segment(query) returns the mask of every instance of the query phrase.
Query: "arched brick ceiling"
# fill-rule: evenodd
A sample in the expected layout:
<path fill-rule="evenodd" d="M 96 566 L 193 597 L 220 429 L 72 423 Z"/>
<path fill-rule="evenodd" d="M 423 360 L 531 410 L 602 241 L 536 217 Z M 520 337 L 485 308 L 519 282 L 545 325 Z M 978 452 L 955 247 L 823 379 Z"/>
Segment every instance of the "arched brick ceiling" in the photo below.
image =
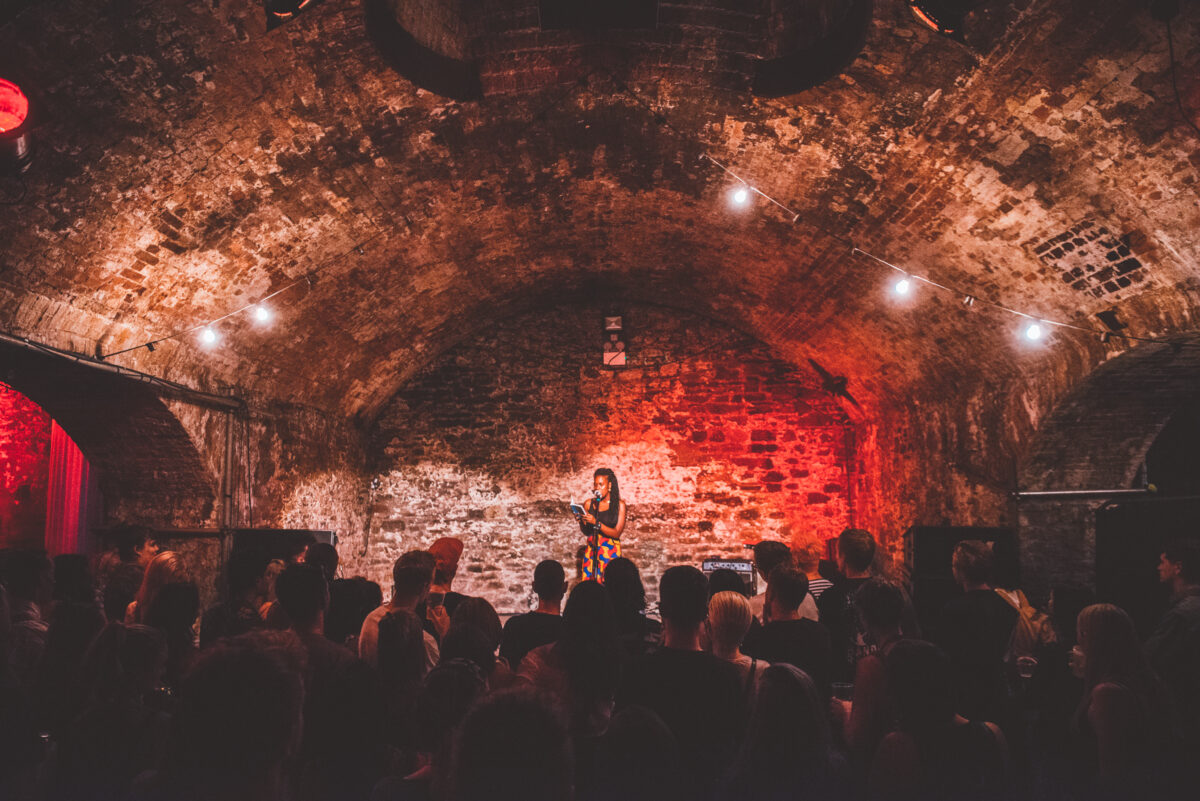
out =
<path fill-rule="evenodd" d="M 418 90 L 391 71 L 364 34 L 362 9 L 353 3 L 327 2 L 268 35 L 257 4 L 67 0 L 27 9 L 0 30 L 0 74 L 20 82 L 42 103 L 39 149 L 23 204 L 0 208 L 0 324 L 7 330 L 81 352 L 111 352 L 210 320 L 315 271 L 315 278 L 280 297 L 278 321 L 265 332 L 240 318 L 222 324 L 223 345 L 207 352 L 190 339 L 114 357 L 126 365 L 209 389 L 233 385 L 267 396 L 370 418 L 420 365 L 500 318 L 569 296 L 662 303 L 702 314 L 758 337 L 798 364 L 809 354 L 851 379 L 869 405 L 897 397 L 939 397 L 954 388 L 1052 369 L 1078 376 L 1107 352 L 1084 337 L 1060 333 L 1041 351 L 1028 352 L 1013 342 L 1014 320 L 926 292 L 906 309 L 883 301 L 885 272 L 848 255 L 852 244 L 1034 314 L 1095 325 L 1094 313 L 1115 309 L 1134 334 L 1159 335 L 1191 329 L 1198 297 L 1195 136 L 1172 108 L 1163 28 L 1127 2 L 1032 3 L 984 46 L 965 47 L 916 26 L 898 0 L 878 1 L 867 48 L 844 75 L 808 92 L 772 101 L 652 80 L 635 81 L 636 99 L 601 69 L 581 83 L 457 104 Z M 704 149 L 801 213 L 798 224 L 769 207 L 731 214 L 723 198 L 728 179 L 698 158 Z M 1200 15 L 1192 9 L 1175 23 L 1185 91 L 1190 85 Z M 1104 279 L 1066 273 L 1121 251 L 1142 265 Z"/>

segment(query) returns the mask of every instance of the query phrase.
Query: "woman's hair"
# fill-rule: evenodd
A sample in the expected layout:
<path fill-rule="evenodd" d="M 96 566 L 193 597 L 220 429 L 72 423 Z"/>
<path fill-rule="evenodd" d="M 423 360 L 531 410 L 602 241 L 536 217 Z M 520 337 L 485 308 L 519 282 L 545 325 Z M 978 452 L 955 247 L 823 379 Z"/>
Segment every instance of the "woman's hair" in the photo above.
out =
<path fill-rule="evenodd" d="M 167 584 L 185 582 L 190 578 L 186 565 L 181 555 L 173 551 L 163 551 L 155 556 L 146 568 L 141 585 L 134 600 L 136 604 L 136 622 L 145 622 L 150 609 L 158 595 Z"/>
<path fill-rule="evenodd" d="M 879 629 L 893 629 L 901 625 L 905 606 L 903 590 L 896 583 L 884 578 L 872 578 L 861 585 L 855 593 L 854 598 L 859 617 L 864 625 Z"/>
<path fill-rule="evenodd" d="M 576 585 L 569 595 L 563 615 L 563 633 L 553 649 L 562 661 L 571 691 L 576 700 L 586 704 L 612 695 L 617 687 L 621 653 L 613 607 L 608 592 L 598 583 L 589 581 Z"/>
<path fill-rule="evenodd" d="M 473 626 L 485 635 L 492 646 L 493 651 L 499 647 L 503 629 L 499 616 L 492 604 L 485 599 L 476 597 L 469 597 L 461 600 L 457 606 L 451 619 L 451 628 L 463 625 L 469 625 Z"/>
<path fill-rule="evenodd" d="M 594 477 L 605 476 L 608 478 L 610 486 L 610 509 L 614 509 L 618 507 L 620 502 L 620 495 L 618 481 L 613 471 L 608 468 L 599 468 L 594 473 Z"/>
<path fill-rule="evenodd" d="M 1077 620 L 1078 644 L 1084 656 L 1085 697 L 1097 684 L 1105 682 L 1121 683 L 1144 697 L 1152 690 L 1154 678 L 1139 641 L 1133 622 L 1126 612 L 1115 605 L 1102 603 L 1088 606 L 1079 613 Z"/>
<path fill-rule="evenodd" d="M 827 777 L 832 769 L 834 757 L 832 738 L 821 695 L 807 673 L 787 663 L 777 663 L 766 668 L 759 679 L 756 696 L 743 745 L 734 767 L 734 775 L 745 781 L 760 782 L 766 787 L 778 787 L 781 782 L 791 788 L 791 792 L 801 792 L 804 780 L 815 781 Z"/>
<path fill-rule="evenodd" d="M 730 591 L 717 592 L 710 600 L 708 618 L 712 640 L 715 648 L 726 651 L 739 647 L 750 627 L 753 616 L 750 605 L 746 598 L 739 593 Z"/>
<path fill-rule="evenodd" d="M 900 640 L 886 656 L 886 669 L 899 729 L 908 732 L 918 739 L 947 727 L 954 719 L 956 707 L 954 672 L 949 658 L 943 650 L 930 643 L 917 640 Z"/>
<path fill-rule="evenodd" d="M 645 589 L 636 564 L 627 558 L 619 557 L 610 561 L 604 571 L 604 586 L 609 594 L 614 611 L 619 618 L 640 614 L 646 607 Z"/>

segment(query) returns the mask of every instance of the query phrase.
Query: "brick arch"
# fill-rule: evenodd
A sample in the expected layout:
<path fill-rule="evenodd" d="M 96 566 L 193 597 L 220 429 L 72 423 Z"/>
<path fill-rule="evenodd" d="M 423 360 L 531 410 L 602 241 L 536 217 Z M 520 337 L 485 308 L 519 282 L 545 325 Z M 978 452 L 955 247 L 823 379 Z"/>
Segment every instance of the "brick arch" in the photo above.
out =
<path fill-rule="evenodd" d="M 1133 489 L 1148 452 L 1175 416 L 1200 404 L 1200 347 L 1147 344 L 1135 348 L 1097 368 L 1067 395 L 1039 427 L 1020 473 L 1019 485 L 1022 490 Z M 1019 506 L 1022 559 L 1025 582 L 1043 597 L 1056 582 L 1067 581 L 1091 582 L 1094 578 L 1095 513 L 1105 499 L 1084 498 L 1047 501 L 1023 501 Z"/>
<path fill-rule="evenodd" d="M 0 344 L 4 381 L 46 411 L 76 443 L 97 473 L 105 501 L 105 519 L 137 521 L 153 525 L 191 527 L 211 523 L 216 505 L 218 484 L 186 430 L 162 399 L 149 388 L 118 376 L 101 373 L 51 356 L 43 356 Z"/>
<path fill-rule="evenodd" d="M 1098 367 L 1061 401 L 1039 429 L 1021 473 L 1020 487 L 1025 490 L 1129 488 L 1133 483 L 1149 449 L 1175 413 L 1200 399 L 1200 347 L 1173 348 L 1166 345 L 1142 345 Z"/>
<path fill-rule="evenodd" d="M 651 583 L 668 565 L 697 563 L 706 556 L 744 557 L 743 543 L 769 537 L 800 542 L 830 537 L 855 522 L 861 479 L 854 434 L 862 425 L 860 415 L 830 395 L 811 366 L 796 367 L 763 342 L 714 320 L 661 305 L 582 304 L 534 309 L 498 321 L 494 327 L 462 341 L 420 371 L 395 394 L 370 432 L 371 471 L 377 479 L 371 505 L 370 544 L 363 570 L 374 579 L 385 579 L 392 560 L 403 551 L 442 536 L 460 536 L 468 546 L 459 574 L 463 592 L 488 594 L 504 612 L 524 610 L 528 576 L 541 558 L 556 558 L 570 566 L 581 537 L 564 505 L 569 498 L 581 499 L 597 466 L 613 468 L 631 512 L 623 547 Z M 603 314 L 623 313 L 630 361 L 617 372 L 601 367 Z"/>

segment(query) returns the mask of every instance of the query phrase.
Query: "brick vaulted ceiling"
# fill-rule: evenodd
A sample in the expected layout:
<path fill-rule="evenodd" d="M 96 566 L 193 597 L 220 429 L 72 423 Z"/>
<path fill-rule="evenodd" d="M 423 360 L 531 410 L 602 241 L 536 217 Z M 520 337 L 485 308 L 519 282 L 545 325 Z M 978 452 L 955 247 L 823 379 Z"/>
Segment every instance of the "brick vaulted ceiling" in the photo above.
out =
<path fill-rule="evenodd" d="M 510 315 L 559 301 L 651 302 L 696 312 L 753 335 L 799 365 L 810 355 L 850 379 L 868 405 L 896 396 L 935 397 L 955 386 L 1002 383 L 1026 372 L 1087 369 L 1124 346 L 1066 332 L 1032 351 L 1014 341 L 1015 319 L 927 292 L 904 308 L 884 299 L 886 272 L 849 254 L 854 244 L 942 281 L 1034 314 L 1093 327 L 1106 311 L 1141 336 L 1173 335 L 1192 330 L 1200 294 L 1197 136 L 1173 105 L 1165 27 L 1132 0 L 985 2 L 965 45 L 916 25 L 903 1 L 877 0 L 863 52 L 842 74 L 811 90 L 770 100 L 704 75 L 710 62 L 671 51 L 627 71 L 610 58 L 554 73 L 556 49 L 536 54 L 539 87 L 491 73 L 483 99 L 456 102 L 417 87 L 392 69 L 368 35 L 360 2 L 328 0 L 271 33 L 251 0 L 55 1 L 10 8 L 0 33 L 0 74 L 25 86 L 37 106 L 37 155 L 22 203 L 0 207 L 0 329 L 81 353 L 112 352 L 210 320 L 313 273 L 276 300 L 277 321 L 266 330 L 239 316 L 221 324 L 222 345 L 206 351 L 191 337 L 114 357 L 112 361 L 202 388 L 240 390 L 369 420 L 422 364 Z M 799 221 L 766 205 L 732 213 L 724 199 L 729 179 L 699 156 L 707 152 L 799 212 Z M 1174 21 L 1180 84 L 1186 103 L 1196 88 L 1200 10 L 1192 8 Z M 695 0 L 694 6 L 727 10 L 765 4 Z"/>

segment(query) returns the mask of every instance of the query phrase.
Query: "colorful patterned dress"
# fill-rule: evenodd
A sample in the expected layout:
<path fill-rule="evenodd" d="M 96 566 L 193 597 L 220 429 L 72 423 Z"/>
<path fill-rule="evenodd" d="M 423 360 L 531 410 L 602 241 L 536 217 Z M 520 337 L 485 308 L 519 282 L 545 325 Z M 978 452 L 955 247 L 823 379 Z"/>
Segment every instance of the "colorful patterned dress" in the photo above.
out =
<path fill-rule="evenodd" d="M 594 526 L 580 520 L 581 531 L 588 536 L 587 544 L 583 562 L 584 580 L 594 580 L 602 582 L 605 568 L 611 560 L 621 556 L 620 540 L 599 533 L 599 526 Z M 601 511 L 596 510 L 598 503 L 593 498 L 584 507 L 596 517 L 598 521 L 611 528 L 615 528 L 619 519 L 619 503 L 611 504 L 609 510 Z"/>

